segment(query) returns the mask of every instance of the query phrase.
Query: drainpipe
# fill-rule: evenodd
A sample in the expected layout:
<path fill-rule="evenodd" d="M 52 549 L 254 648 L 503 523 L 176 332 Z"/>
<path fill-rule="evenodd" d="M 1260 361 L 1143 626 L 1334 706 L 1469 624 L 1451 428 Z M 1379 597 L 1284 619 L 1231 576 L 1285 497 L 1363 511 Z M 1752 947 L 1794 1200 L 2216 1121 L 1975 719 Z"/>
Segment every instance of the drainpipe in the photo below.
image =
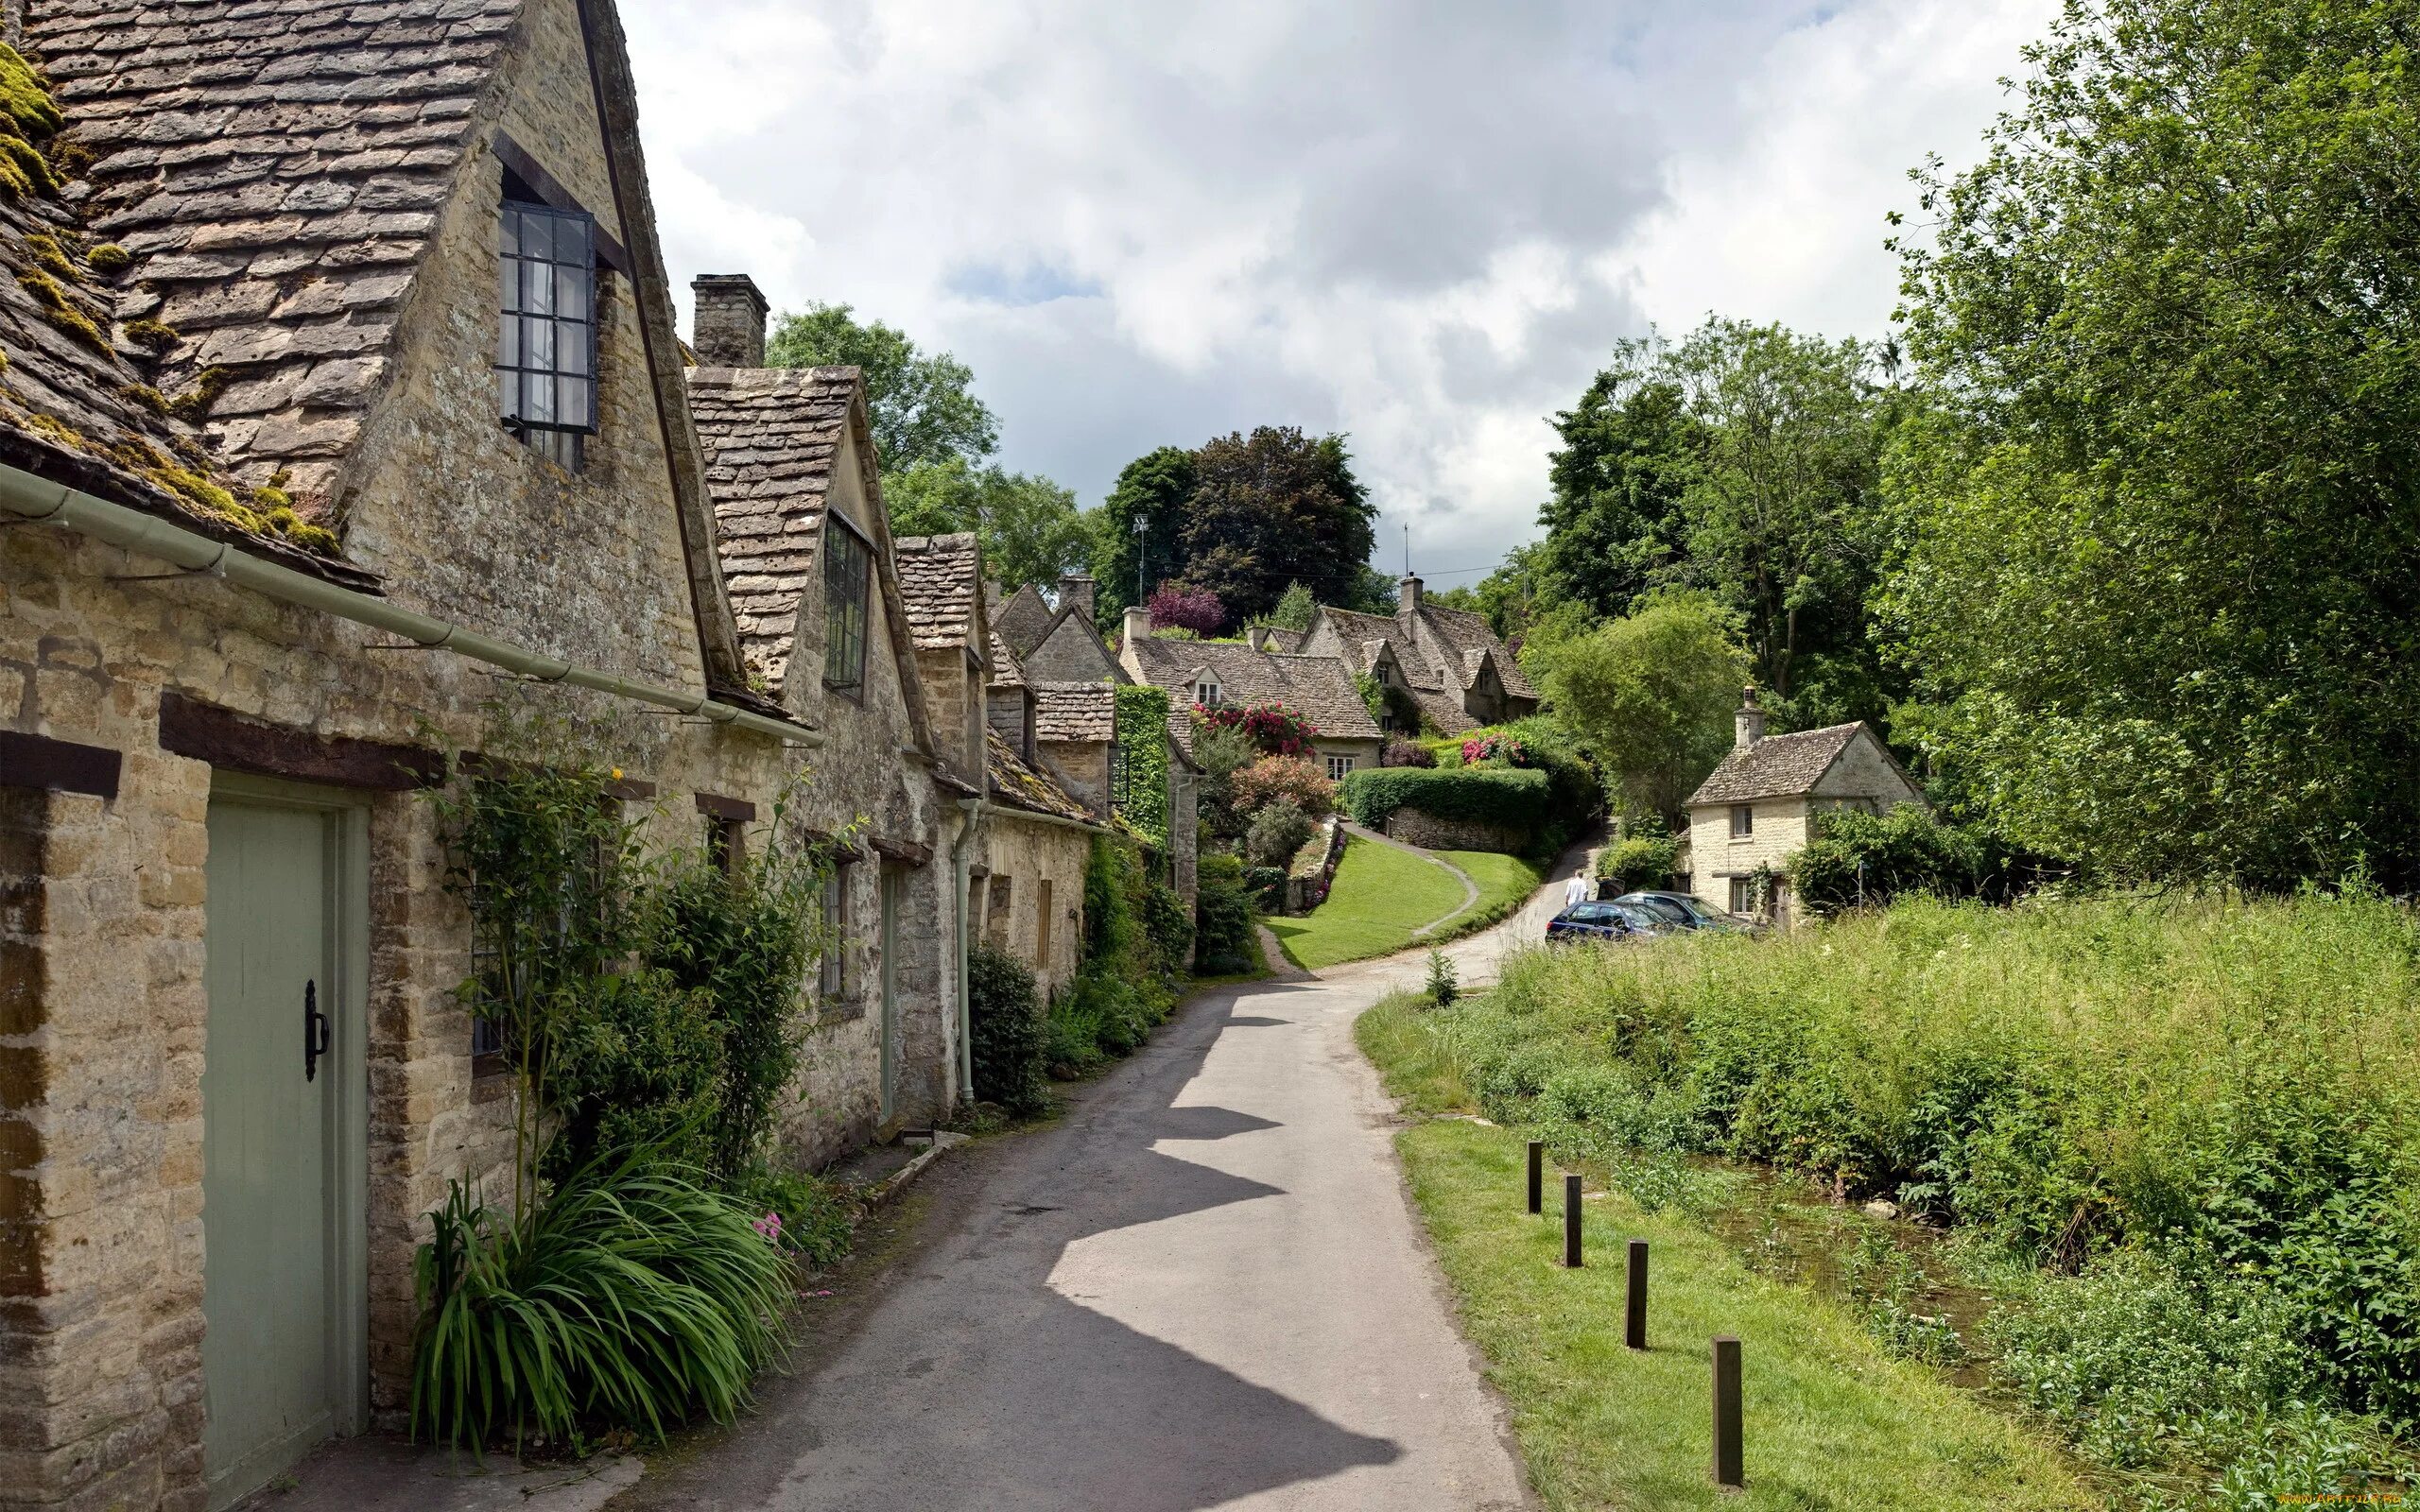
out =
<path fill-rule="evenodd" d="M 540 681 L 567 683 L 697 716 L 799 746 L 820 747 L 822 737 L 805 727 L 716 700 L 709 696 L 644 683 L 541 654 L 322 580 L 188 530 L 156 517 L 0 464 L 0 513 L 17 521 L 54 523 L 112 546 L 160 558 L 190 574 L 221 577 L 278 600 L 406 638 L 423 648 L 448 650 Z"/>
<path fill-rule="evenodd" d="M 956 889 L 958 1018 L 961 1101 L 972 1103 L 972 1079 L 971 1021 L 969 953 L 971 945 L 968 916 L 972 842 L 986 808 L 986 800 L 979 797 L 959 799 L 957 805 L 962 816 L 961 830 L 952 844 L 952 860 Z"/>

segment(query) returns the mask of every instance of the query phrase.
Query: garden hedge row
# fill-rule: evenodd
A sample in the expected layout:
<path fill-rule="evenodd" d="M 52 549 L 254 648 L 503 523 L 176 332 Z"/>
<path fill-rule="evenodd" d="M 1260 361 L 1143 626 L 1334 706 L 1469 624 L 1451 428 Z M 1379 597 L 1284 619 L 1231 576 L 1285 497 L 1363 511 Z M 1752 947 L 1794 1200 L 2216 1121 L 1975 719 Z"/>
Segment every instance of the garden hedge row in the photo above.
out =
<path fill-rule="evenodd" d="M 1550 780 L 1545 771 L 1517 768 L 1395 768 L 1358 770 L 1346 777 L 1341 787 L 1341 804 L 1357 823 L 1378 829 L 1400 808 L 1411 808 L 1442 819 L 1466 820 L 1532 832 L 1549 818 Z"/>

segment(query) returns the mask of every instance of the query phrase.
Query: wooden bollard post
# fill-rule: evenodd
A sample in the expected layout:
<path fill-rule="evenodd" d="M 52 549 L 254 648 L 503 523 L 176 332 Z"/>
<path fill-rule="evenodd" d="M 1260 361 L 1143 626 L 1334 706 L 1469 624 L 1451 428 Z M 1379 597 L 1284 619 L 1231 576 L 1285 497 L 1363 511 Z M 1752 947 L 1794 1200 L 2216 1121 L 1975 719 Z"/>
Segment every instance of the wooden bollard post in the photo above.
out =
<path fill-rule="evenodd" d="M 1626 1344 L 1632 1350 L 1647 1349 L 1647 1310 L 1649 1246 L 1647 1241 L 1634 1239 L 1629 1242 L 1627 1252 Z"/>
<path fill-rule="evenodd" d="M 1564 1265 L 1568 1268 L 1579 1268 L 1582 1265 L 1582 1177 L 1579 1174 L 1571 1173 L 1564 1176 Z"/>
<path fill-rule="evenodd" d="M 1744 1486 L 1740 1359 L 1740 1341 L 1735 1336 L 1715 1336 L 1712 1341 L 1712 1479 L 1717 1486 L 1733 1489 Z"/>
<path fill-rule="evenodd" d="M 1535 1140 L 1528 1142 L 1528 1160 L 1527 1211 L 1533 1215 L 1542 1213 L 1543 1191 L 1543 1164 L 1544 1142 Z"/>

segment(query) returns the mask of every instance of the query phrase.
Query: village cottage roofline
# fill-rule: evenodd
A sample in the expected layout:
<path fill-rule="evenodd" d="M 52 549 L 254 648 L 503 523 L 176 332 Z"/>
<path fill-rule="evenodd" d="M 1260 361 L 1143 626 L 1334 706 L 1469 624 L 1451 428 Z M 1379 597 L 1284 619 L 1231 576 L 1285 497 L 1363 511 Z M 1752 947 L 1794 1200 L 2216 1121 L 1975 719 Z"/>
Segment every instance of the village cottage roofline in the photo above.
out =
<path fill-rule="evenodd" d="M 1873 736 L 1874 744 L 1912 792 L 1921 793 L 1921 787 L 1872 729 L 1860 721 L 1785 734 L 1763 736 L 1735 747 L 1686 801 L 1688 808 L 1811 795 L 1861 731 Z"/>

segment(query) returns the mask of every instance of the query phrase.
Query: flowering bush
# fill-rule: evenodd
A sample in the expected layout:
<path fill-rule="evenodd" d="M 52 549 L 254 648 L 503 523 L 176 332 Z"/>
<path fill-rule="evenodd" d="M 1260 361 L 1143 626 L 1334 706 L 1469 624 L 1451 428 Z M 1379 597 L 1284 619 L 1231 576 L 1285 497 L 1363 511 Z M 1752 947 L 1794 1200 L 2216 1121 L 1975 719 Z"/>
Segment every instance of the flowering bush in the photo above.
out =
<path fill-rule="evenodd" d="M 1227 611 L 1216 593 L 1208 590 L 1173 582 L 1162 584 L 1146 602 L 1154 629 L 1182 628 L 1202 636 L 1215 634 L 1226 625 Z"/>
<path fill-rule="evenodd" d="M 1390 735 L 1382 750 L 1380 765 L 1387 767 L 1433 768 L 1436 765 L 1436 757 L 1427 747 L 1419 742 L 1401 735 Z"/>
<path fill-rule="evenodd" d="M 1521 742 L 1500 731 L 1491 731 L 1478 737 L 1463 741 L 1461 750 L 1463 765 L 1475 765 L 1490 762 L 1499 762 L 1515 767 L 1526 765 L 1527 751 Z"/>
<path fill-rule="evenodd" d="M 1215 709 L 1197 704 L 1193 710 L 1199 718 L 1213 729 L 1237 729 L 1267 755 L 1304 756 L 1310 752 L 1310 740 L 1318 734 L 1318 728 L 1305 717 L 1286 709 L 1282 704 L 1272 702 L 1246 707 L 1222 706 Z"/>
<path fill-rule="evenodd" d="M 1275 799 L 1288 800 L 1306 816 L 1316 820 L 1334 811 L 1334 787 L 1317 764 L 1305 756 L 1265 756 L 1232 776 L 1230 800 L 1238 815 L 1255 815 Z"/>
<path fill-rule="evenodd" d="M 752 1221 L 752 1228 L 769 1243 L 779 1246 L 781 1238 L 782 1221 L 779 1212 L 769 1210 L 759 1217 Z"/>

